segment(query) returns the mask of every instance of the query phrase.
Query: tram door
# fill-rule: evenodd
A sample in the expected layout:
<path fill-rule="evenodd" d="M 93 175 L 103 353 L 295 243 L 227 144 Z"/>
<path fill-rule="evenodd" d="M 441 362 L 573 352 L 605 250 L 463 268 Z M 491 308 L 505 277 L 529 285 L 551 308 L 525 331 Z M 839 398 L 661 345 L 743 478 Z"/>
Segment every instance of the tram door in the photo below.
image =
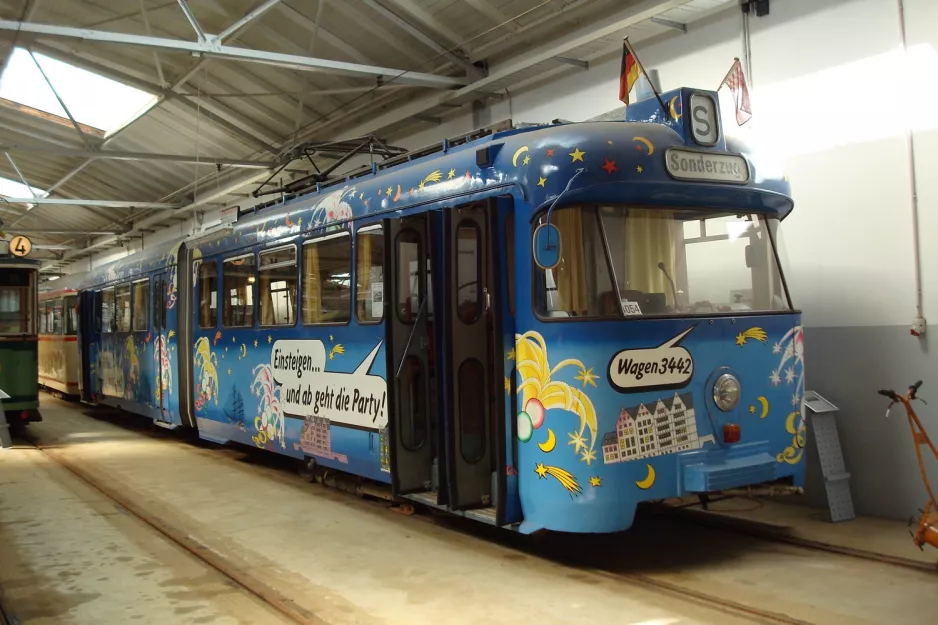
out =
<path fill-rule="evenodd" d="M 430 287 L 430 215 L 426 213 L 411 217 L 385 220 L 387 281 L 390 290 L 386 297 L 387 375 L 390 411 L 389 422 L 392 486 L 396 495 L 433 491 L 434 460 L 437 456 L 436 442 L 435 377 L 433 369 L 431 336 L 432 332 L 432 310 Z"/>
<path fill-rule="evenodd" d="M 100 292 L 94 291 L 81 291 L 78 296 L 79 318 L 78 338 L 79 350 L 79 373 L 80 395 L 81 400 L 87 402 L 93 401 L 93 365 L 95 356 L 92 352 L 92 343 L 97 340 L 96 335 L 99 329 L 100 320 L 97 315 L 96 298 L 100 298 Z"/>
<path fill-rule="evenodd" d="M 495 250 L 490 233 L 495 207 L 494 202 L 480 202 L 452 208 L 444 212 L 444 272 L 443 289 L 445 336 L 443 350 L 446 373 L 445 399 L 447 476 L 450 506 L 455 509 L 462 509 L 494 506 L 493 475 L 496 439 L 493 435 L 495 415 L 501 414 L 500 402 L 503 398 L 500 337 L 496 331 L 496 290 L 494 286 Z"/>
<path fill-rule="evenodd" d="M 169 365 L 164 360 L 162 352 L 165 348 L 166 314 L 166 298 L 168 279 L 166 272 L 162 272 L 155 275 L 153 281 L 153 297 L 152 324 L 156 340 L 154 345 L 157 373 L 158 399 L 159 421 L 167 421 L 167 405 L 166 394 L 163 383 L 169 373 L 163 369 Z"/>

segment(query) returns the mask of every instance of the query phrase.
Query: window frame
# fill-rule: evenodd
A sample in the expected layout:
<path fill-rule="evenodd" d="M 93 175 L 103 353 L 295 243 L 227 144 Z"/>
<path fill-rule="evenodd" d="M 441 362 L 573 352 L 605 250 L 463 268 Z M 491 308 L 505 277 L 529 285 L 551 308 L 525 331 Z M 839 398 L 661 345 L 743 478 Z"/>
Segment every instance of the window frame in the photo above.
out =
<path fill-rule="evenodd" d="M 217 275 L 217 282 L 219 290 L 223 293 L 224 297 L 220 303 L 221 305 L 216 310 L 221 313 L 217 318 L 216 328 L 220 322 L 220 327 L 224 329 L 231 329 L 256 328 L 258 323 L 257 314 L 257 295 L 256 291 L 257 283 L 258 265 L 257 254 L 253 251 L 230 257 L 221 259 L 221 271 Z M 225 325 L 225 309 L 226 305 L 230 305 L 230 294 L 225 292 L 225 287 L 224 283 L 225 277 L 225 264 L 245 258 L 253 258 L 253 263 L 255 280 L 248 283 L 251 288 L 251 323 L 243 325 Z"/>
<path fill-rule="evenodd" d="M 129 316 L 128 325 L 128 329 L 122 331 L 118 323 L 115 333 L 127 334 L 132 333 L 133 305 L 133 299 L 132 295 L 133 291 L 131 282 L 122 282 L 114 286 L 115 291 L 114 308 L 115 316 L 115 320 L 117 320 L 118 303 L 117 296 L 117 290 L 127 286 L 128 290 L 128 310 Z"/>
<path fill-rule="evenodd" d="M 100 289 L 98 292 L 102 294 L 99 308 L 101 326 L 99 333 L 113 334 L 116 333 L 116 286 L 111 286 Z M 108 292 L 112 292 L 110 315 L 108 321 L 107 327 L 105 327 L 103 311 L 104 312 L 106 301 L 106 296 Z"/>
<path fill-rule="evenodd" d="M 297 280 L 295 300 L 293 304 L 293 322 L 286 324 L 262 324 L 259 314 L 257 319 L 255 319 L 256 327 L 261 328 L 295 328 L 299 319 L 298 313 L 302 313 L 301 308 L 302 295 L 300 282 L 302 277 L 300 269 L 300 255 L 298 247 L 296 243 L 283 244 L 269 249 L 259 250 L 257 254 L 256 273 L 257 278 L 255 282 L 259 282 L 261 272 L 291 266 L 295 267 L 296 280 Z M 260 260 L 262 256 L 267 255 L 290 248 L 294 251 L 293 262 L 286 261 L 262 267 Z M 260 305 L 258 300 L 257 307 L 259 309 Z"/>
<path fill-rule="evenodd" d="M 356 228 L 353 243 L 353 262 L 355 289 L 355 296 L 353 304 L 355 311 L 355 320 L 358 325 L 369 326 L 380 325 L 385 321 L 387 304 L 387 281 L 385 278 L 387 269 L 385 261 L 387 249 L 387 233 L 382 222 L 378 222 L 361 226 Z M 384 252 L 382 260 L 382 284 L 384 301 L 381 309 L 382 313 L 380 318 L 372 320 L 363 320 L 359 317 L 358 310 L 358 234 L 368 234 L 376 231 L 381 232 L 382 245 L 384 246 Z"/>
<path fill-rule="evenodd" d="M 200 330 L 209 330 L 218 328 L 221 321 L 220 299 L 221 277 L 218 260 L 215 256 L 209 259 L 198 259 L 194 261 L 194 269 L 196 276 L 196 284 L 198 291 L 198 298 L 193 307 L 196 315 L 196 328 Z M 215 318 L 213 325 L 203 326 L 201 322 L 201 311 L 203 283 L 201 273 L 201 267 L 207 264 L 211 264 L 215 269 L 215 293 L 216 297 Z M 164 285 L 168 282 L 164 280 Z"/>
<path fill-rule="evenodd" d="M 353 239 L 351 230 L 343 230 L 338 232 L 334 232 L 316 237 L 307 239 L 302 242 L 302 257 L 299 274 L 300 282 L 299 295 L 298 299 L 300 303 L 299 310 L 299 318 L 301 326 L 308 327 L 349 326 L 353 317 L 352 310 L 355 299 L 352 295 L 352 282 L 355 256 Z M 347 310 L 348 316 L 344 321 L 320 322 L 307 323 L 303 320 L 305 293 L 305 272 L 302 266 L 305 262 L 305 255 L 307 246 L 327 241 L 340 239 L 347 238 L 349 243 L 349 271 L 350 291 Z"/>
<path fill-rule="evenodd" d="M 674 319 L 694 319 L 802 314 L 801 309 L 795 307 L 787 284 L 787 278 L 782 266 L 775 234 L 767 221 L 764 225 L 775 257 L 776 265 L 789 308 L 784 310 L 714 312 L 696 313 L 679 313 L 649 316 L 627 316 L 622 310 L 622 316 L 601 316 L 549 317 L 542 315 L 537 306 L 538 288 L 535 273 L 538 269 L 536 263 L 531 262 L 529 304 L 536 321 L 543 323 L 611 322 L 632 322 Z M 605 226 L 598 209 L 603 206 L 640 207 L 639 205 L 621 202 L 603 203 L 594 201 L 590 202 L 564 204 L 551 210 L 552 214 L 567 208 L 580 208 L 593 207 L 604 247 L 606 262 L 614 288 L 618 284 L 609 249 Z M 735 211 L 742 214 L 758 216 L 761 220 L 774 219 L 780 225 L 780 217 L 767 210 L 722 208 L 716 208 L 705 206 L 681 206 L 682 209 L 718 213 Z M 529 250 L 533 255 L 534 243 L 534 233 L 539 224 L 539 220 L 548 212 L 549 204 L 533 212 L 530 221 Z M 640 205 L 643 209 L 652 209 L 673 210 L 678 207 L 658 204 Z"/>
<path fill-rule="evenodd" d="M 130 332 L 145 332 L 149 330 L 150 326 L 150 312 L 151 304 L 150 300 L 151 292 L 150 276 L 145 278 L 131 281 L 131 327 Z M 147 302 L 145 307 L 146 322 L 142 330 L 138 330 L 135 323 L 137 315 L 135 300 L 136 285 L 146 283 L 146 288 Z"/>
<path fill-rule="evenodd" d="M 78 310 L 75 310 L 75 326 L 70 333 L 69 330 L 69 306 L 65 303 L 71 300 L 72 302 L 72 307 L 77 309 L 78 303 L 78 296 L 77 292 L 72 294 L 63 295 L 63 316 L 64 318 L 63 331 L 66 336 L 77 336 L 79 328 Z"/>

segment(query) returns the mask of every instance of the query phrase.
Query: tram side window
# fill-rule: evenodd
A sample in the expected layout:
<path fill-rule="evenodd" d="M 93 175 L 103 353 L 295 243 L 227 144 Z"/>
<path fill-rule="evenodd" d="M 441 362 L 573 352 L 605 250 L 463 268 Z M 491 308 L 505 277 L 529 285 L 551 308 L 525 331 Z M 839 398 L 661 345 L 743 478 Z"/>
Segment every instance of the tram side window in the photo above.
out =
<path fill-rule="evenodd" d="M 113 287 L 102 291 L 101 308 L 102 332 L 109 333 L 116 331 L 115 304 L 115 291 Z"/>
<path fill-rule="evenodd" d="M 28 271 L 7 270 L 0 273 L 0 334 L 29 334 L 33 333 L 31 302 L 32 284 Z"/>
<path fill-rule="evenodd" d="M 324 324 L 347 323 L 350 319 L 351 295 L 351 265 L 352 261 L 351 238 L 347 232 L 304 243 L 303 249 L 303 324 Z"/>
<path fill-rule="evenodd" d="M 129 332 L 131 329 L 131 284 L 121 284 L 116 287 L 115 294 L 115 306 L 116 332 Z"/>
<path fill-rule="evenodd" d="M 537 296 L 535 304 L 538 315 L 551 318 L 621 316 L 621 309 L 615 293 L 600 229 L 596 206 L 578 207 L 564 207 L 552 212 L 551 222 L 561 233 L 561 257 L 557 266 L 549 270 L 543 270 L 535 266 L 534 275 Z M 535 226 L 546 222 L 546 216 L 542 215 Z"/>
<path fill-rule="evenodd" d="M 63 299 L 56 299 L 51 302 L 52 316 L 52 325 L 50 331 L 51 334 L 59 335 L 63 334 L 63 323 L 64 319 L 63 312 Z"/>
<path fill-rule="evenodd" d="M 207 261 L 200 264 L 199 269 L 199 291 L 200 295 L 199 316 L 199 324 L 200 328 L 215 328 L 217 324 L 217 265 L 215 261 Z M 163 319 L 165 325 L 165 312 L 163 312 Z M 163 284 L 165 292 L 165 281 Z"/>
<path fill-rule="evenodd" d="M 48 312 L 49 307 L 47 302 L 39 302 L 38 313 L 39 334 L 48 334 L 48 329 L 47 331 L 48 326 L 46 316 Z"/>
<path fill-rule="evenodd" d="M 382 321 L 384 314 L 384 253 L 385 249 L 382 226 L 373 226 L 366 229 L 360 229 L 356 234 L 356 313 L 359 323 L 376 323 Z"/>
<path fill-rule="evenodd" d="M 260 325 L 268 326 L 279 325 L 294 325 L 296 317 L 297 279 L 296 246 L 291 246 L 259 253 L 259 287 Z"/>
<path fill-rule="evenodd" d="M 413 323 L 418 314 L 421 300 L 421 289 L 419 269 L 419 263 L 424 257 L 421 243 L 418 233 L 411 229 L 404 229 L 397 236 L 398 286 L 396 296 L 396 308 L 399 319 L 404 323 Z"/>
<path fill-rule="evenodd" d="M 132 286 L 133 291 L 132 330 L 136 332 L 139 331 L 145 331 L 148 329 L 149 297 L 149 279 L 135 282 Z"/>
<path fill-rule="evenodd" d="M 76 335 L 78 330 L 78 321 L 77 298 L 76 296 L 69 296 L 64 299 L 65 329 L 65 334 L 71 336 Z"/>
<path fill-rule="evenodd" d="M 254 287 L 256 280 L 256 271 L 255 258 L 253 254 L 225 260 L 223 264 L 223 285 L 222 289 L 223 309 L 222 327 L 250 327 L 254 325 Z"/>

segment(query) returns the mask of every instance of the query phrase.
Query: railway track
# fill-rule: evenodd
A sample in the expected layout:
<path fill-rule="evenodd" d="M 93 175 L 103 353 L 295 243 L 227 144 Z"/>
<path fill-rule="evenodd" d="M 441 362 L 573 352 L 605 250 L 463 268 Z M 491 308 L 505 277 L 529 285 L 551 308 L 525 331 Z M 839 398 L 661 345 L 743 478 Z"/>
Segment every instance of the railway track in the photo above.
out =
<path fill-rule="evenodd" d="M 636 527 L 669 525 L 657 538 L 614 535 L 596 538 L 547 534 L 542 537 L 521 536 L 426 509 L 430 514 L 415 514 L 412 520 L 444 526 L 445 531 L 462 533 L 473 539 L 481 538 L 520 555 L 504 555 L 511 558 L 530 557 L 533 561 L 559 565 L 559 575 L 580 579 L 587 578 L 616 586 L 639 588 L 688 606 L 726 615 L 736 622 L 806 625 L 817 623 L 849 623 L 850 619 L 816 618 L 806 602 L 789 611 L 784 602 L 777 599 L 786 593 L 781 586 L 771 601 L 762 601 L 758 595 L 741 594 L 730 582 L 716 580 L 711 588 L 699 582 L 728 559 L 705 549 L 701 553 L 688 555 L 681 550 L 695 541 L 689 538 L 682 545 L 669 545 L 660 559 L 643 545 L 668 544 L 669 536 L 685 534 L 688 528 L 712 524 L 698 522 L 702 513 L 683 512 L 643 514 Z M 178 524 L 150 511 L 135 499 L 135 493 L 123 493 L 65 455 L 59 448 L 31 441 L 41 452 L 133 515 L 292 622 L 321 624 L 325 620 L 264 581 L 254 576 L 248 568 L 217 550 L 212 550 Z M 708 527 L 711 542 L 734 543 L 734 533 L 764 544 L 784 544 L 783 550 L 795 550 L 797 557 L 808 563 L 818 551 L 828 552 L 830 557 L 848 557 L 879 565 L 898 566 L 922 574 L 921 563 L 888 561 L 865 553 L 844 553 L 840 549 L 782 539 L 768 534 L 734 528 L 732 524 L 718 523 L 719 527 Z M 266 462 L 267 457 L 247 452 L 263 472 L 281 473 L 279 480 L 302 480 L 298 475 L 284 476 L 286 464 Z M 242 462 L 243 450 L 227 448 L 210 452 L 222 462 Z M 739 547 L 740 555 L 755 551 L 777 551 L 748 544 Z M 387 509 L 388 501 L 373 499 L 371 505 Z M 712 532 L 718 532 L 730 538 L 713 538 Z M 583 550 L 581 544 L 585 539 L 590 546 Z M 175 443 L 190 445 L 177 439 Z"/>
<path fill-rule="evenodd" d="M 791 545 L 807 549 L 846 556 L 930 573 L 938 573 L 938 563 L 934 564 L 887 554 L 814 540 L 790 534 L 759 524 L 748 521 L 692 509 L 664 505 L 654 509 L 660 514 L 685 519 L 689 522 L 710 527 L 722 531 L 745 535 L 766 541 Z"/>
<path fill-rule="evenodd" d="M 145 509 L 130 497 L 111 487 L 56 451 L 55 447 L 45 446 L 27 434 L 24 439 L 57 464 L 135 517 L 227 579 L 237 587 L 269 606 L 290 621 L 302 625 L 326 625 L 326 622 L 310 611 L 296 604 L 293 600 L 258 578 L 242 566 L 221 554 L 208 548 L 183 528 Z M 0 606 L 0 625 L 9 625 L 4 618 L 2 606 Z"/>

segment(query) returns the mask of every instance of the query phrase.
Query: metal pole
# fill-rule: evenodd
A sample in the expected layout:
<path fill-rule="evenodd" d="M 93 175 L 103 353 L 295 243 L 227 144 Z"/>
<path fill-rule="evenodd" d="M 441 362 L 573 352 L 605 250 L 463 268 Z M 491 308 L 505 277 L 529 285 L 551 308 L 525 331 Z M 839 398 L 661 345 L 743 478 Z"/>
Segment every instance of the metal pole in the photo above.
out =
<path fill-rule="evenodd" d="M 252 11 L 220 33 L 217 37 L 219 41 L 222 41 L 244 25 L 260 16 L 282 0 L 268 0 L 266 2 Z"/>
<path fill-rule="evenodd" d="M 915 322 L 924 325 L 922 279 L 920 245 L 919 218 L 914 134 L 911 124 L 907 121 L 907 130 L 906 134 L 910 177 L 911 210 L 913 242 L 913 253 L 916 317 Z M 904 5 L 902 0 L 898 0 L 898 10 L 900 41 L 903 55 L 907 54 L 907 46 L 905 28 Z M 901 67 L 908 67 L 904 62 Z"/>
<path fill-rule="evenodd" d="M 178 0 L 178 2 L 190 24 L 196 33 L 199 42 L 206 42 L 207 38 L 204 32 L 195 17 L 192 13 L 185 0 Z"/>
<path fill-rule="evenodd" d="M 28 52 L 48 85 L 53 92 L 57 100 L 71 122 L 74 128 L 79 135 L 83 143 L 90 149 L 93 147 L 77 122 L 72 115 L 69 109 L 59 95 L 56 89 L 31 50 Z"/>
<path fill-rule="evenodd" d="M 9 153 L 5 151 L 4 153 L 7 159 L 26 188 L 29 193 L 35 198 L 40 197 L 35 192 L 32 187 L 27 180 L 24 175 L 17 166 Z"/>

